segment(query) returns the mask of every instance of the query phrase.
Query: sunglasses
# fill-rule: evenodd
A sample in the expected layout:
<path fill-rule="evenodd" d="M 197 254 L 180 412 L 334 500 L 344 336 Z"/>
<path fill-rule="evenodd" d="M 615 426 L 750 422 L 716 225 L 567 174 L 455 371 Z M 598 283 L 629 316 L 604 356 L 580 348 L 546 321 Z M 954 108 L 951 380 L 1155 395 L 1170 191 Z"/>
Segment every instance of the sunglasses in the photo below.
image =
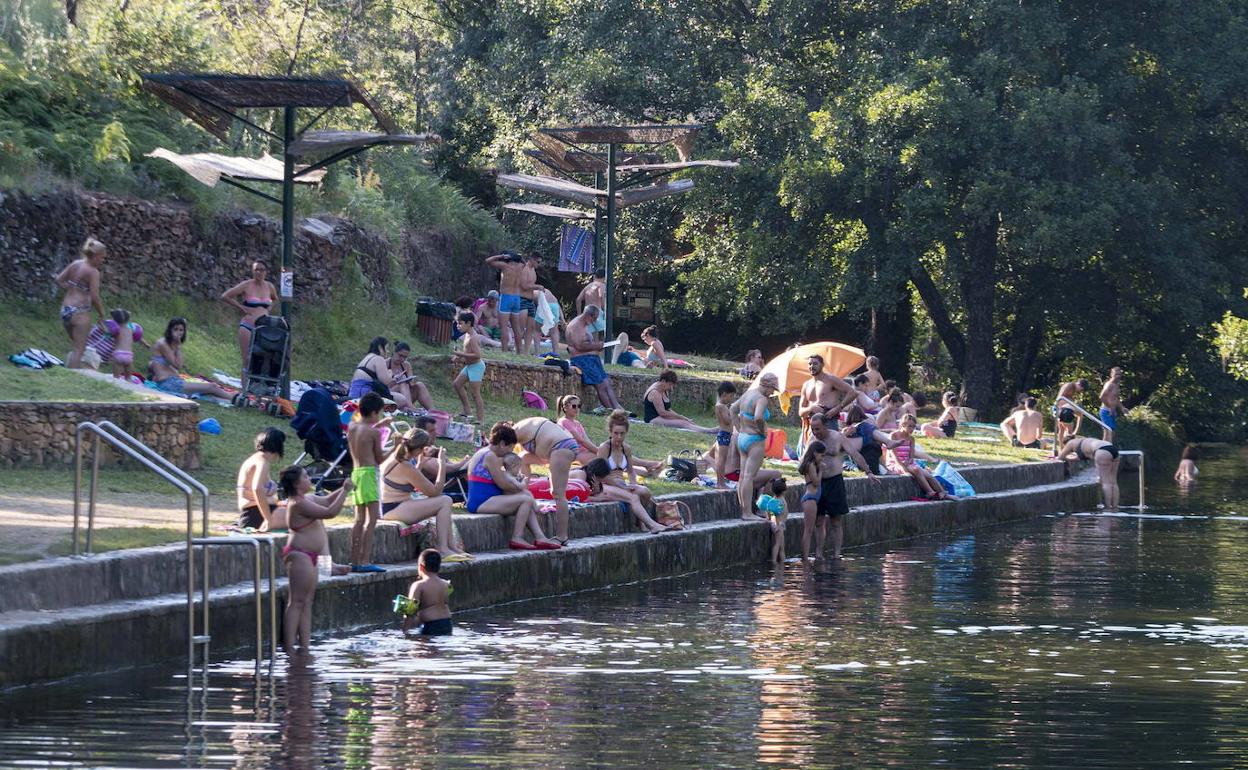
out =
<path fill-rule="evenodd" d="M 570 409 L 580 409 L 581 407 L 582 406 L 578 403 L 573 403 L 575 404 L 567 404 L 566 407 Z"/>

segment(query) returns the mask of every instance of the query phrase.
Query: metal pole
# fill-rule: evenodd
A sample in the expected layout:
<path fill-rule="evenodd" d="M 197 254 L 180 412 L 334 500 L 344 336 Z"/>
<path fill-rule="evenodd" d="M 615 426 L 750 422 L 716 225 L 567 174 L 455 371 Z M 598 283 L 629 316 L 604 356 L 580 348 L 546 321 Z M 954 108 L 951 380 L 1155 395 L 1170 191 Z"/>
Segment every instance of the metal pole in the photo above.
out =
<path fill-rule="evenodd" d="M 255 623 L 255 677 L 259 679 L 264 650 L 262 636 L 263 627 L 261 581 L 262 574 L 261 547 L 259 540 L 253 540 L 254 552 L 253 588 Z"/>
<path fill-rule="evenodd" d="M 187 622 L 188 650 L 188 688 L 191 687 L 194 667 L 194 656 L 196 641 L 193 603 L 195 574 L 193 539 L 193 509 L 188 494 L 187 503 L 187 531 L 186 576 Z"/>
<path fill-rule="evenodd" d="M 600 205 L 595 202 L 594 213 L 593 256 L 593 262 L 595 270 L 603 269 L 600 241 L 600 235 L 602 219 L 602 209 Z M 601 189 L 603 184 L 602 172 L 595 172 L 595 181 L 594 185 L 595 189 Z"/>
<path fill-rule="evenodd" d="M 1138 509 L 1142 511 L 1145 510 L 1145 456 L 1141 449 L 1140 456 L 1140 461 L 1138 471 Z"/>
<path fill-rule="evenodd" d="M 96 506 L 97 484 L 101 446 L 99 434 L 94 434 L 93 448 L 92 467 L 89 491 L 88 520 L 85 549 L 87 554 L 93 554 L 93 530 Z"/>
<path fill-rule="evenodd" d="M 275 663 L 277 648 L 276 636 L 277 626 L 277 611 L 276 607 L 277 597 L 276 587 L 277 579 L 276 573 L 277 563 L 276 556 L 277 540 L 270 538 L 269 543 L 269 577 L 268 590 L 269 594 L 270 636 L 270 656 L 269 663 L 271 672 Z"/>
<path fill-rule="evenodd" d="M 606 212 L 606 234 L 604 251 L 603 268 L 606 272 L 606 294 L 603 311 L 606 314 L 604 340 L 611 340 L 615 334 L 613 312 L 615 286 L 613 261 L 614 257 L 614 231 L 616 208 L 615 196 L 616 176 L 616 144 L 611 142 L 608 146 L 607 197 Z"/>
<path fill-rule="evenodd" d="M 285 107 L 284 114 L 283 147 L 284 169 L 282 188 L 282 241 L 281 268 L 283 275 L 288 271 L 293 269 L 294 188 L 295 161 L 289 150 L 290 145 L 296 140 L 295 107 Z M 282 291 L 281 314 L 289 320 L 290 314 L 290 302 Z M 280 389 L 282 398 L 289 399 L 290 395 L 288 378 L 283 377 Z"/>
<path fill-rule="evenodd" d="M 81 428 L 75 431 L 75 458 L 74 487 L 72 552 L 76 557 L 79 553 L 79 537 L 80 503 L 82 480 L 82 451 Z"/>

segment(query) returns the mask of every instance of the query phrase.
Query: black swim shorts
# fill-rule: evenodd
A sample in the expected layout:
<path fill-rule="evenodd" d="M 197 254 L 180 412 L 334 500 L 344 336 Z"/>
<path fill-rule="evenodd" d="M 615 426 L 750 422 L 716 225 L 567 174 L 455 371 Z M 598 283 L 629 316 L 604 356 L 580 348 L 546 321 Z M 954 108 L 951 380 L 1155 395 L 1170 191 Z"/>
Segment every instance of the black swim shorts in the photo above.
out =
<path fill-rule="evenodd" d="M 819 500 L 817 506 L 817 516 L 842 516 L 848 513 L 849 509 L 843 475 L 839 474 L 834 476 L 822 479 Z"/>
<path fill-rule="evenodd" d="M 522 297 L 520 299 L 520 310 L 527 313 L 530 318 L 536 318 L 537 306 L 535 300 Z"/>
<path fill-rule="evenodd" d="M 1064 423 L 1074 423 L 1076 420 L 1076 416 L 1074 410 L 1069 407 L 1064 407 L 1058 411 L 1058 421 Z"/>
<path fill-rule="evenodd" d="M 261 512 L 257 506 L 249 506 L 242 509 L 237 522 L 237 527 L 244 528 L 260 529 L 265 521 Z"/>

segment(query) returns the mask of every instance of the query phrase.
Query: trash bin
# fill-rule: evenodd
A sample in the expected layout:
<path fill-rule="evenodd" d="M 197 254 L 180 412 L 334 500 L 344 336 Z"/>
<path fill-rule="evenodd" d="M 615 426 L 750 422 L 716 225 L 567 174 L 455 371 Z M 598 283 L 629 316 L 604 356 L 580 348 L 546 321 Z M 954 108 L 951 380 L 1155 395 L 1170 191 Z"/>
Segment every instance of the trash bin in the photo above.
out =
<path fill-rule="evenodd" d="M 418 331 L 427 342 L 434 345 L 443 345 L 449 343 L 452 338 L 452 329 L 456 309 L 454 303 L 437 301 L 431 298 L 420 298 L 417 302 L 417 321 Z"/>

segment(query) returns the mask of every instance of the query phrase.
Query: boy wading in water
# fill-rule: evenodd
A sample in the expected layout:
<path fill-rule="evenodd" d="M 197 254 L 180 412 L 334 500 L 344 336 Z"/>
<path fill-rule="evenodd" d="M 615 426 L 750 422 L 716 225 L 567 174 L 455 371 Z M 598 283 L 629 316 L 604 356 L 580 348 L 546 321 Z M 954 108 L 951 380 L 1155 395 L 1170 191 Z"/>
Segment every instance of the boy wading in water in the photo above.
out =
<path fill-rule="evenodd" d="M 441 555 L 436 549 L 427 549 L 420 554 L 418 565 L 419 579 L 413 582 L 406 597 L 400 595 L 395 598 L 395 611 L 403 617 L 402 627 L 405 633 L 417 622 L 421 623 L 419 634 L 426 636 L 452 634 L 452 624 L 449 606 L 449 598 L 453 590 L 450 582 L 440 577 Z"/>
<path fill-rule="evenodd" d="M 463 350 L 453 354 L 453 362 L 464 365 L 451 383 L 460 397 L 463 410 L 457 417 L 471 420 L 466 390 L 471 389 L 476 410 L 476 422 L 480 425 L 484 425 L 484 408 L 481 392 L 481 383 L 487 366 L 482 357 L 480 344 L 473 330 L 475 319 L 471 313 L 465 312 L 458 316 L 457 323 L 462 334 Z"/>
<path fill-rule="evenodd" d="M 383 458 L 381 431 L 377 428 L 390 420 L 380 416 L 385 403 L 377 393 L 369 392 L 360 398 L 358 411 L 346 434 L 353 465 L 351 480 L 354 486 L 349 500 L 356 510 L 351 542 L 351 568 L 353 572 L 384 572 L 384 569 L 370 562 L 373 534 L 380 515 L 380 503 L 377 468 Z"/>

